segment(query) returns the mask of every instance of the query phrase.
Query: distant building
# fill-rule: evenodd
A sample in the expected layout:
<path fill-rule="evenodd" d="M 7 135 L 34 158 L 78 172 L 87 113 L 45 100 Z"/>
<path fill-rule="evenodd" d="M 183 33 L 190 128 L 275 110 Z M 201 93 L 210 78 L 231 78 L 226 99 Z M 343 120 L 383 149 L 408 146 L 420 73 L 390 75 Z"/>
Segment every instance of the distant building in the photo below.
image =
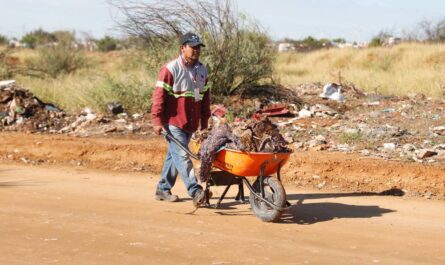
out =
<path fill-rule="evenodd" d="M 10 41 L 9 39 L 8 46 L 9 46 L 13 48 L 22 48 L 26 47 L 26 44 L 22 43 L 19 41 L 15 39 L 11 39 Z"/>
<path fill-rule="evenodd" d="M 84 41 L 80 43 L 78 43 L 79 46 L 77 47 L 82 48 L 88 51 L 96 51 L 98 48 L 97 44 L 95 43 L 97 42 L 91 41 Z"/>
<path fill-rule="evenodd" d="M 389 38 L 385 38 L 383 42 L 383 46 L 391 46 L 396 45 L 402 42 L 402 39 L 398 37 L 387 37 Z"/>
<path fill-rule="evenodd" d="M 278 46 L 278 52 L 286 52 L 293 51 L 295 50 L 295 46 L 291 43 L 286 43 L 282 42 L 284 43 L 279 43 Z"/>
<path fill-rule="evenodd" d="M 355 42 L 351 43 L 352 42 L 346 42 L 344 43 L 337 43 L 334 45 L 335 47 L 343 49 L 344 48 L 355 48 L 357 49 L 364 48 L 368 47 L 368 43 L 364 42 L 358 42 L 360 43 Z"/>

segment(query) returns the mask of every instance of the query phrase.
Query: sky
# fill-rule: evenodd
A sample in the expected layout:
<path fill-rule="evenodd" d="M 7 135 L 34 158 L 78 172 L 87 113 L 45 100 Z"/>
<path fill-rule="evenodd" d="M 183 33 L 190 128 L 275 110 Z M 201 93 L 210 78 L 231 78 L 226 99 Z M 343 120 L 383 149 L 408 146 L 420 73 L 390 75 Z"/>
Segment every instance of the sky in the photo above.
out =
<path fill-rule="evenodd" d="M 343 38 L 350 41 L 368 41 L 382 30 L 391 32 L 395 35 L 399 35 L 404 31 L 414 29 L 419 22 L 426 20 L 436 22 L 445 18 L 445 0 L 273 0 L 234 0 L 238 7 L 239 11 L 257 20 L 275 41 L 285 38 L 300 39 L 310 35 L 317 38 Z M 85 33 L 94 37 L 99 38 L 105 35 L 119 35 L 115 22 L 118 12 L 109 5 L 106 0 L 0 0 L 0 34 L 19 38 L 29 31 L 40 28 L 50 31 L 59 30 L 75 30 L 79 38 Z"/>

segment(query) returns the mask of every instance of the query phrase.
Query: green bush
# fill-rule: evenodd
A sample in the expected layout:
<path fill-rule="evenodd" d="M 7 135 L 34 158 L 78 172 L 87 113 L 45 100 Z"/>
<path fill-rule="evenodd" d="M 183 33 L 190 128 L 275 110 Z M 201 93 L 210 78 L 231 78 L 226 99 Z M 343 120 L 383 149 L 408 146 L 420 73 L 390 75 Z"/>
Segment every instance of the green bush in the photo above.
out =
<path fill-rule="evenodd" d="M 8 43 L 8 38 L 5 36 L 1 34 L 0 35 L 0 45 L 4 45 Z"/>
<path fill-rule="evenodd" d="M 274 53 L 271 47 L 268 46 L 270 40 L 268 36 L 261 32 L 256 30 L 238 30 L 232 33 L 232 36 L 224 40 L 222 46 L 216 41 L 210 38 L 204 33 L 204 39 L 207 46 L 203 51 L 202 61 L 207 65 L 210 75 L 209 84 L 212 89 L 212 93 L 217 97 L 232 95 L 237 93 L 259 85 L 261 81 L 267 82 L 272 80 L 273 64 Z"/>
<path fill-rule="evenodd" d="M 55 38 L 59 46 L 61 45 L 64 46 L 69 47 L 73 44 L 72 43 L 76 41 L 75 34 L 75 32 L 74 31 L 58 30 L 60 31 L 55 31 L 51 33 Z"/>
<path fill-rule="evenodd" d="M 308 52 L 321 49 L 323 48 L 327 48 L 332 47 L 332 44 L 330 40 L 325 38 L 319 39 L 317 39 L 311 36 L 309 36 L 305 38 L 300 40 L 286 39 L 283 41 L 291 43 L 296 47 L 297 51 L 304 52 Z M 343 43 L 345 43 L 345 39 L 337 38 L 332 41 L 332 42 Z"/>
<path fill-rule="evenodd" d="M 105 37 L 96 41 L 97 46 L 99 51 L 106 52 L 116 50 L 118 47 L 118 40 L 109 36 L 105 36 Z"/>
<path fill-rule="evenodd" d="M 151 103 L 151 97 L 153 90 L 153 88 L 148 87 L 146 81 L 135 77 L 131 75 L 125 75 L 117 77 L 106 76 L 102 82 L 94 89 L 88 91 L 87 96 L 90 105 L 98 107 L 100 111 L 107 113 L 106 104 L 110 102 L 118 102 L 122 104 L 127 113 L 145 112 L 149 110 Z"/>
<path fill-rule="evenodd" d="M 3 50 L 0 50 L 0 80 L 12 78 L 14 74 L 14 70 L 12 66 L 10 66 L 7 62 L 7 57 L 11 55 L 12 53 L 12 49 L 8 48 L 7 48 Z"/>
<path fill-rule="evenodd" d="M 56 36 L 53 35 L 53 34 L 43 30 L 44 29 L 38 29 L 28 33 L 24 36 L 22 37 L 21 42 L 27 45 L 27 47 L 31 48 L 35 48 L 38 46 L 43 45 L 57 41 Z"/>
<path fill-rule="evenodd" d="M 383 45 L 383 43 L 381 39 L 379 38 L 381 37 L 376 37 L 372 38 L 372 39 L 368 46 L 371 47 L 379 47 Z"/>
<path fill-rule="evenodd" d="M 340 143 L 353 144 L 355 144 L 361 140 L 362 140 L 363 136 L 364 135 L 360 132 L 353 132 L 349 133 L 347 132 L 343 132 L 339 135 L 339 139 Z"/>
<path fill-rule="evenodd" d="M 27 60 L 26 63 L 29 70 L 34 70 L 42 72 L 54 78 L 62 74 L 68 74 L 74 72 L 79 69 L 86 67 L 88 67 L 89 63 L 83 52 L 73 50 L 63 46 L 59 46 L 55 47 L 47 47 L 39 49 L 37 57 Z"/>

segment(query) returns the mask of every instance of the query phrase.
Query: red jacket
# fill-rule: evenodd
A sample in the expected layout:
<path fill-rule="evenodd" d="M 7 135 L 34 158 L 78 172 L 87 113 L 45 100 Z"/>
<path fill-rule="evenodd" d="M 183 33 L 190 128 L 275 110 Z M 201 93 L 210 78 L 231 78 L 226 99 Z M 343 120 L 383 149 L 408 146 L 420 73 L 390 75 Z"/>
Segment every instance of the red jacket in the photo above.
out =
<path fill-rule="evenodd" d="M 166 126 L 167 124 L 175 126 L 189 132 L 195 132 L 201 123 L 201 129 L 207 128 L 210 115 L 210 92 L 207 86 L 208 75 L 207 70 L 204 65 L 198 62 L 192 67 L 180 56 L 178 58 L 168 63 L 161 68 L 152 98 L 152 107 L 151 112 L 154 125 Z"/>

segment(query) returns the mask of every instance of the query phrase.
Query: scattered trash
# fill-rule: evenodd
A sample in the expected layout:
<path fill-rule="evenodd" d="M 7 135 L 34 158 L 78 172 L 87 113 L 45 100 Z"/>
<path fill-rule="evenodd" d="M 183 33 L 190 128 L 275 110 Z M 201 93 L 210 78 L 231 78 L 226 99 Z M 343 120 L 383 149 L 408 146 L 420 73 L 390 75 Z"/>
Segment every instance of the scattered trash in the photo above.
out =
<path fill-rule="evenodd" d="M 435 127 L 431 130 L 435 133 L 439 135 L 445 135 L 445 126 L 438 126 L 436 127 Z"/>
<path fill-rule="evenodd" d="M 277 150 L 281 147 L 273 145 L 272 137 L 262 137 L 268 134 L 255 134 L 273 128 L 280 136 L 282 141 L 289 143 L 293 149 L 322 151 L 355 152 L 364 156 L 399 159 L 421 163 L 445 163 L 445 136 L 445 118 L 442 114 L 445 109 L 443 101 L 429 99 L 421 95 L 406 97 L 385 96 L 374 93 L 363 93 L 350 84 L 331 84 L 311 83 L 298 85 L 292 89 L 294 94 L 298 94 L 299 102 L 260 101 L 254 101 L 255 108 L 259 109 L 256 121 L 246 121 L 238 117 L 233 117 L 235 122 L 230 125 L 230 130 L 250 151 L 267 150 Z M 26 89 L 18 86 L 14 80 L 0 81 L 0 131 L 15 131 L 61 133 L 82 137 L 109 134 L 152 134 L 151 116 L 147 113 L 126 114 L 121 103 L 111 102 L 107 104 L 108 114 L 97 113 L 89 107 L 79 112 L 68 114 L 54 104 L 43 102 Z M 224 117 L 228 110 L 222 105 L 213 105 L 212 110 L 212 118 L 208 125 L 216 127 L 220 124 L 226 122 Z M 261 121 L 268 116 L 274 127 L 264 124 L 260 126 L 253 124 Z M 209 132 L 199 132 L 204 140 Z M 226 144 L 232 148 L 240 148 L 232 143 Z M 346 97 L 351 100 L 337 104 Z M 237 103 L 243 107 L 243 101 Z"/>
<path fill-rule="evenodd" d="M 428 158 L 434 156 L 438 154 L 436 151 L 428 149 L 421 149 L 416 151 L 415 152 L 416 158 L 421 159 Z"/>
<path fill-rule="evenodd" d="M 340 102 L 344 102 L 345 100 L 345 98 L 343 94 L 342 93 L 342 87 L 339 85 L 335 83 L 328 83 L 330 84 L 326 84 L 323 88 L 323 92 L 318 96 L 324 99 L 328 99 Z"/>
<path fill-rule="evenodd" d="M 394 150 L 396 149 L 396 145 L 393 143 L 384 143 L 383 146 L 384 149 L 389 150 Z"/>
<path fill-rule="evenodd" d="M 212 111 L 211 112 L 212 116 L 220 117 L 224 117 L 227 112 L 227 110 L 223 105 L 219 104 L 220 105 L 215 105 Z"/>
<path fill-rule="evenodd" d="M 0 81 L 0 89 L 7 87 L 12 86 L 16 84 L 16 81 L 14 80 L 2 80 L 4 81 Z"/>
<path fill-rule="evenodd" d="M 368 106 L 376 106 L 380 105 L 380 102 L 378 101 L 374 101 L 372 102 L 367 102 L 363 103 L 363 105 Z"/>
<path fill-rule="evenodd" d="M 313 112 L 310 111 L 306 105 L 305 108 L 301 109 L 298 113 L 298 116 L 301 118 L 309 118 L 313 116 Z"/>
<path fill-rule="evenodd" d="M 110 113 L 114 115 L 117 115 L 124 112 L 124 109 L 121 103 L 115 102 L 109 102 L 111 103 L 107 103 L 107 108 Z"/>
<path fill-rule="evenodd" d="M 323 92 L 318 96 L 324 99 L 329 99 L 334 93 L 338 92 L 339 86 L 338 84 L 334 83 L 327 83 L 323 88 Z"/>
<path fill-rule="evenodd" d="M 279 116 L 286 115 L 290 114 L 289 106 L 290 105 L 281 103 L 277 103 L 275 104 L 271 104 L 264 107 L 260 110 L 255 113 L 260 114 L 262 114 L 262 116 L 267 116 L 265 117 L 274 116 Z"/>

